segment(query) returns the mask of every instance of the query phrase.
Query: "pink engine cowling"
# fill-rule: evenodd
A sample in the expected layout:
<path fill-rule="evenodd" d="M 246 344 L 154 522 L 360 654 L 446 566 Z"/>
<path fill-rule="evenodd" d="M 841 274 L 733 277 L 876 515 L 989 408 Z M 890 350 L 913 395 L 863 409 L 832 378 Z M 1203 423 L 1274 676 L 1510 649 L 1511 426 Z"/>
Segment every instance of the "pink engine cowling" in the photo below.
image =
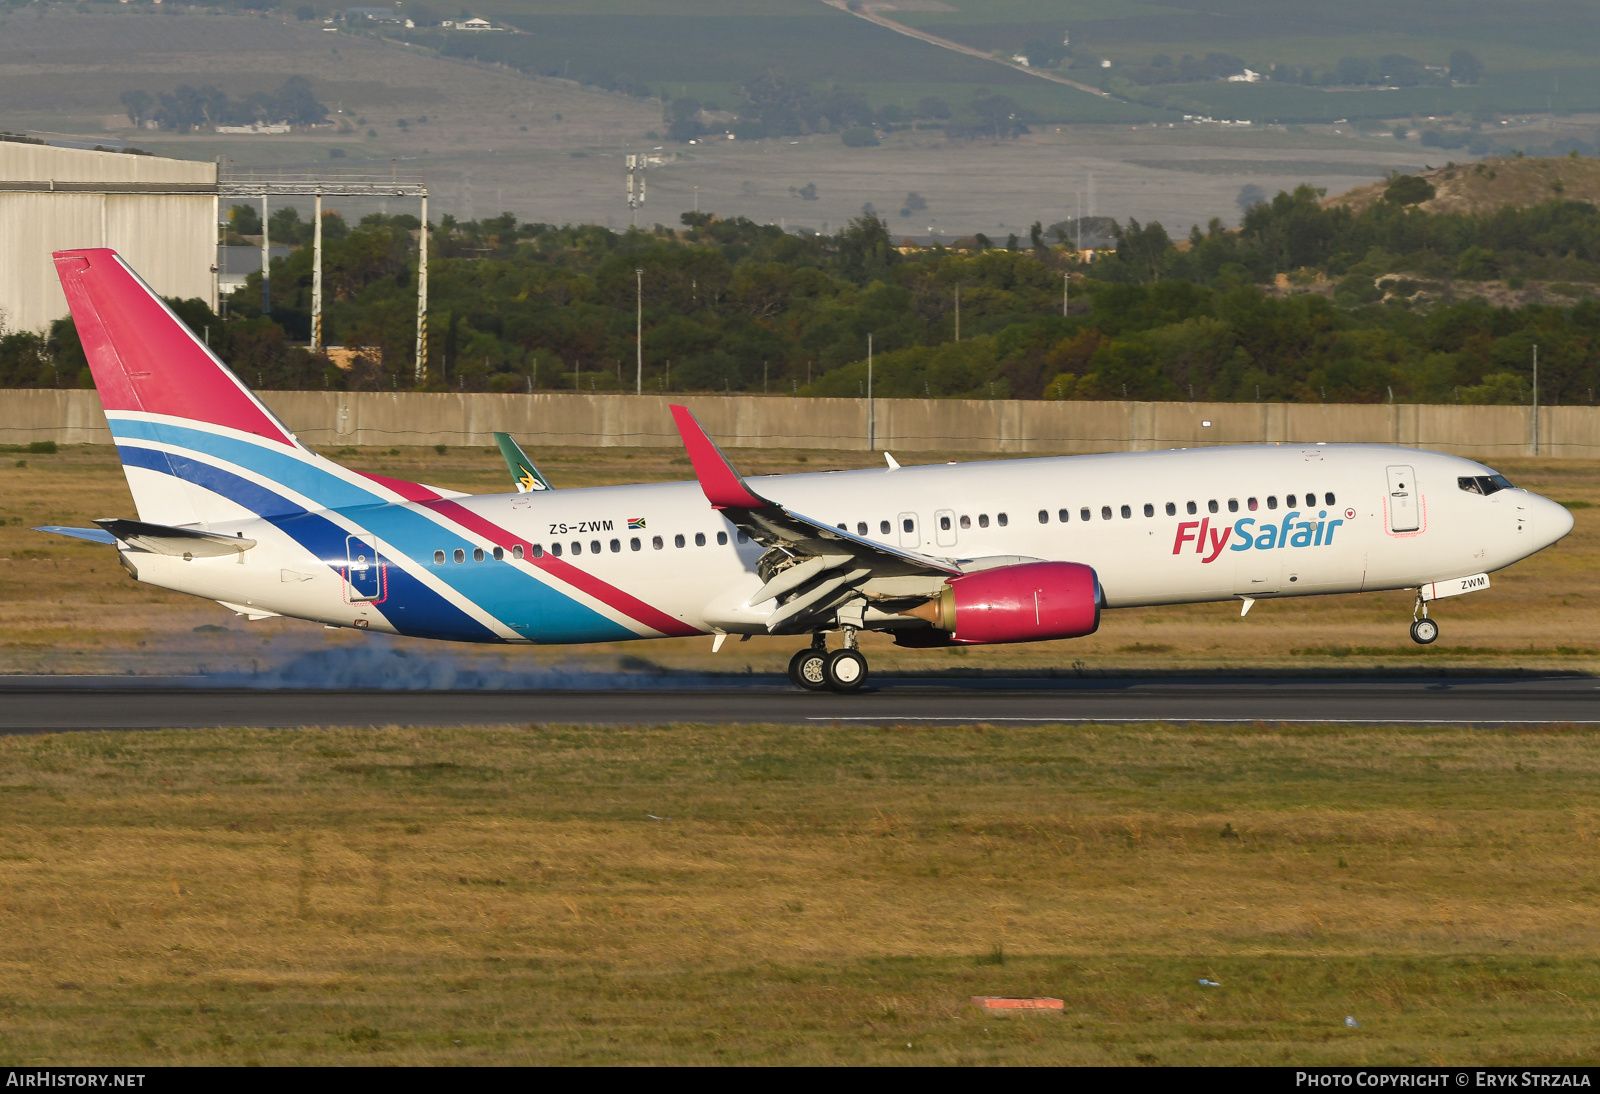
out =
<path fill-rule="evenodd" d="M 1076 563 L 1042 562 L 1007 566 L 965 575 L 949 580 L 939 598 L 909 613 L 928 620 L 938 629 L 948 633 L 953 644 L 995 644 L 1079 637 L 1094 633 L 1098 627 L 1101 595 L 1097 577 L 1091 566 Z"/>

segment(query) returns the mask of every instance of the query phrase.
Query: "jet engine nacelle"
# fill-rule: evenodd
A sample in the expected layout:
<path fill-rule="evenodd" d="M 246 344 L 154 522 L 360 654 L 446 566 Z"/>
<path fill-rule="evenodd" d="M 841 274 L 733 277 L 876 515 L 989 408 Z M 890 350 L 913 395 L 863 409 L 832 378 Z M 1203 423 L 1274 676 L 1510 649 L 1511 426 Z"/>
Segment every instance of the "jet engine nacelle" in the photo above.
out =
<path fill-rule="evenodd" d="M 1063 562 L 1041 562 L 1007 566 L 964 575 L 948 580 L 939 597 L 904 613 L 928 620 L 936 629 L 948 633 L 951 644 L 992 644 L 1078 637 L 1094 633 L 1098 629 L 1101 593 L 1096 573 L 1087 565 Z"/>

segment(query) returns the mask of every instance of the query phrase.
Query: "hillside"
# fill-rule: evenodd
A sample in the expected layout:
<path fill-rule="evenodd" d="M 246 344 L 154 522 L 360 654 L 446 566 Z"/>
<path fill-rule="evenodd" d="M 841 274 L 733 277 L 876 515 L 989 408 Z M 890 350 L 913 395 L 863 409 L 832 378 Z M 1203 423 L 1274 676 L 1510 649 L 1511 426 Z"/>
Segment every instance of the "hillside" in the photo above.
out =
<path fill-rule="evenodd" d="M 1557 198 L 1590 202 L 1600 205 L 1600 159 L 1558 158 L 1492 158 L 1471 164 L 1453 164 L 1416 173 L 1435 187 L 1436 196 L 1418 207 L 1433 213 L 1483 214 L 1507 207 L 1525 208 Z M 1352 189 L 1325 200 L 1324 207 L 1345 206 L 1358 213 L 1382 198 L 1388 183 L 1383 181 Z"/>

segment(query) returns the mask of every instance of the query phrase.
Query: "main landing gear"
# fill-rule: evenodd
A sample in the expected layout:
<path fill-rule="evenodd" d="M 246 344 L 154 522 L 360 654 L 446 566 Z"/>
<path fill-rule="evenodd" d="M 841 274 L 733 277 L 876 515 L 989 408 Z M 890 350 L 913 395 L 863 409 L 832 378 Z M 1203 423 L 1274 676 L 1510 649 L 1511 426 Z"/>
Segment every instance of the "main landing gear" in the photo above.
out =
<path fill-rule="evenodd" d="M 813 691 L 829 689 L 839 692 L 852 692 L 860 689 L 868 676 L 867 661 L 857 647 L 855 628 L 846 628 L 843 648 L 830 652 L 826 649 L 826 638 L 821 632 L 814 634 L 811 647 L 795 653 L 789 665 L 789 675 L 792 682 L 802 689 Z"/>
<path fill-rule="evenodd" d="M 1439 635 L 1439 627 L 1428 615 L 1427 603 L 1423 598 L 1419 588 L 1414 609 L 1414 619 L 1410 629 L 1410 637 L 1418 644 L 1425 645 L 1433 643 Z"/>

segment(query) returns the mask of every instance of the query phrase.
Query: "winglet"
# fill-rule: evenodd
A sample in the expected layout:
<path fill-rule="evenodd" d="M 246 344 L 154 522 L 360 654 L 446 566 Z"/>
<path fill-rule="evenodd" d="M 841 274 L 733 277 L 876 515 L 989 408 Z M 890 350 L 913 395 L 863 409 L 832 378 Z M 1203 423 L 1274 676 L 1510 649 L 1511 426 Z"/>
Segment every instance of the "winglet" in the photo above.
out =
<path fill-rule="evenodd" d="M 681 405 L 672 405 L 670 409 L 699 482 L 708 500 L 714 508 L 766 508 L 774 504 L 751 491 L 717 446 L 707 435 L 689 410 Z"/>

